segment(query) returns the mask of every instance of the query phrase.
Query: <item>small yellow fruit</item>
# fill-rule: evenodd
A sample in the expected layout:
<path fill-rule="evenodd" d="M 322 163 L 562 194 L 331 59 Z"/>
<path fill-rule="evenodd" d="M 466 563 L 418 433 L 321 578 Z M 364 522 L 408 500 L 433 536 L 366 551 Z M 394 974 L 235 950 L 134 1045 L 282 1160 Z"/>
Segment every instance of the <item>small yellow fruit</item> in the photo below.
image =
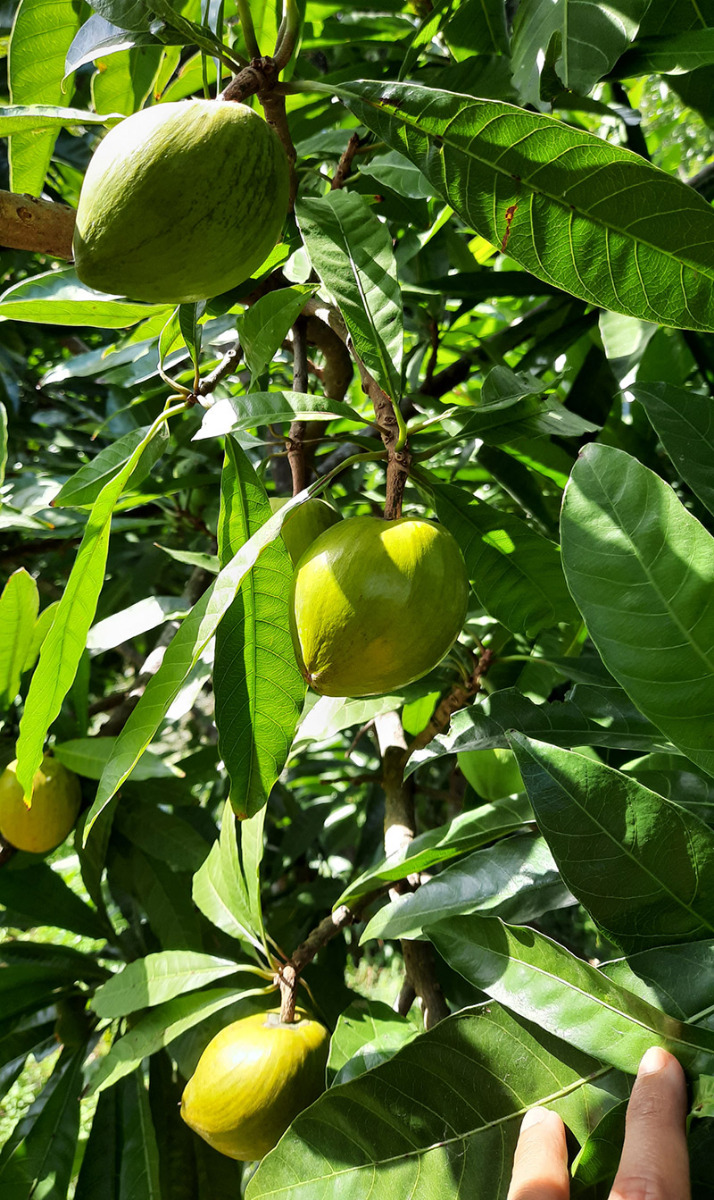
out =
<path fill-rule="evenodd" d="M 31 807 L 27 806 L 24 800 L 23 789 L 16 776 L 17 760 L 12 760 L 0 777 L 0 836 L 17 849 L 40 854 L 52 850 L 66 838 L 77 820 L 81 799 L 80 785 L 77 777 L 54 758 L 46 756 L 34 776 Z"/>
<path fill-rule="evenodd" d="M 258 1013 L 230 1024 L 208 1043 L 184 1091 L 181 1104 L 181 1116 L 188 1125 L 216 1150 L 236 1160 L 251 1161 L 260 1159 L 272 1149 L 298 1113 L 312 1103 L 325 1088 L 324 1076 L 329 1044 L 329 1031 L 297 1009 L 295 1023 L 283 1023 L 277 1013 Z"/>
<path fill-rule="evenodd" d="M 384 519 L 364 515 L 342 521 L 318 536 L 296 564 L 291 605 L 291 630 L 297 662 L 307 682 L 317 692 L 331 696 L 358 697 L 393 691 L 425 675 L 444 657 L 460 631 L 466 614 L 469 588 L 465 565 L 457 542 L 444 526 L 419 518 Z"/>

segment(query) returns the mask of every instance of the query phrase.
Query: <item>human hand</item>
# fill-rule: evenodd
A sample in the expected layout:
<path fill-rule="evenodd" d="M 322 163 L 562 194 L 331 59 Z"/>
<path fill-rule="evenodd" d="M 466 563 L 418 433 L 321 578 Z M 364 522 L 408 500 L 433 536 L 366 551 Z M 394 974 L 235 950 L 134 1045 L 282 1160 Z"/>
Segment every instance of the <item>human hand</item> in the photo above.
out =
<path fill-rule="evenodd" d="M 625 1138 L 619 1168 L 609 1197 L 613 1200 L 690 1200 L 689 1166 L 685 1132 L 686 1090 L 684 1073 L 676 1059 L 659 1047 L 652 1047 L 643 1057 L 628 1106 Z M 524 1117 L 515 1154 L 512 1178 L 507 1200 L 568 1200 L 570 1188 L 564 1125 L 558 1115 L 544 1108 L 533 1108 Z"/>

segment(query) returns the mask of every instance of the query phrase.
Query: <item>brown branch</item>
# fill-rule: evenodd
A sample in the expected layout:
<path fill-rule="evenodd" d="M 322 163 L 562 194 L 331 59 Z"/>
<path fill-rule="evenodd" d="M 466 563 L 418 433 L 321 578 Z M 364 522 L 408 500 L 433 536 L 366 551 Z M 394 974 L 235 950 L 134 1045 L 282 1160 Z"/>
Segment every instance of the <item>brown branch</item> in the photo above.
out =
<path fill-rule="evenodd" d="M 291 137 L 287 120 L 285 96 L 271 89 L 262 89 L 258 90 L 258 98 L 263 108 L 267 124 L 274 130 L 282 145 L 286 155 L 288 165 L 290 181 L 289 196 L 289 211 L 293 212 L 297 190 L 297 177 L 295 168 L 296 158 L 296 151 Z"/>
<path fill-rule="evenodd" d="M 357 134 L 353 134 L 350 138 L 337 166 L 334 176 L 331 182 L 331 190 L 336 190 L 341 188 L 346 181 L 351 171 L 352 163 L 360 144 L 360 139 Z"/>
<path fill-rule="evenodd" d="M 69 206 L 44 200 L 28 195 L 0 191 L 0 246 L 49 255 L 53 257 L 68 260 L 73 258 L 72 241 L 76 216 L 75 210 Z"/>
<path fill-rule="evenodd" d="M 403 853 L 416 832 L 412 786 L 411 781 L 404 781 L 403 770 L 407 750 L 404 732 L 399 715 L 394 711 L 375 717 L 375 726 L 382 762 L 382 784 L 385 794 L 385 815 L 384 838 L 385 854 L 389 856 Z M 405 981 L 397 1003 L 399 1011 L 406 1015 L 409 997 L 418 996 L 421 1002 L 425 1026 L 429 1028 L 448 1015 L 449 1010 L 439 984 L 434 975 L 432 950 L 428 943 L 402 941 L 401 946 L 405 964 Z M 390 889 L 390 897 L 399 893 L 400 888 Z"/>
<path fill-rule="evenodd" d="M 486 649 L 481 654 L 468 681 L 464 684 L 458 684 L 442 699 L 427 725 L 412 741 L 407 748 L 403 767 L 415 751 L 423 748 L 435 737 L 447 728 L 454 713 L 468 705 L 481 688 L 481 680 L 487 673 L 492 663 L 493 655 L 491 650 Z"/>
<path fill-rule="evenodd" d="M 269 57 L 253 58 L 250 63 L 231 79 L 219 97 L 222 101 L 241 102 L 252 95 L 262 92 L 267 92 L 274 88 L 278 77 L 278 73 L 273 59 Z"/>
<path fill-rule="evenodd" d="M 291 423 L 286 444 L 286 450 L 292 478 L 292 495 L 297 495 L 306 487 L 308 480 L 308 468 L 305 455 L 304 440 L 307 426 L 305 421 L 296 420 Z M 293 327 L 293 391 L 303 394 L 307 389 L 308 368 L 306 322 L 304 318 L 298 317 Z"/>
<path fill-rule="evenodd" d="M 229 349 L 214 369 L 202 379 L 195 393 L 197 397 L 203 397 L 211 393 L 221 381 L 229 375 L 242 359 L 244 352 L 238 340 Z"/>

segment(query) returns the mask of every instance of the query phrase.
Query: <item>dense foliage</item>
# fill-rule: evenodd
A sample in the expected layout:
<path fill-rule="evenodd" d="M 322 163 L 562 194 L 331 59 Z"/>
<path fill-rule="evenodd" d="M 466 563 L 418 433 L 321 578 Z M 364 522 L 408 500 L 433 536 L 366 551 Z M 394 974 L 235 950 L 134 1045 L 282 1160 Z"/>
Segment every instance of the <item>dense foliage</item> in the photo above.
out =
<path fill-rule="evenodd" d="M 384 0 L 348 5 L 319 0 L 242 0 L 233 5 L 141 0 L 24 0 L 2 9 L 8 78 L 0 117 L 7 190 L 51 199 L 67 230 L 92 150 L 107 129 L 141 108 L 221 91 L 257 52 L 279 59 L 239 94 L 294 144 L 296 202 L 266 263 L 234 291 L 176 308 L 91 291 L 59 248 L 5 237 L 0 319 L 0 769 L 13 759 L 26 793 L 46 750 L 81 779 L 82 812 L 74 835 L 46 856 L 0 849 L 0 1193 L 4 1200 L 187 1200 L 433 1197 L 504 1200 L 521 1115 L 536 1102 L 554 1106 L 570 1130 L 574 1197 L 606 1197 L 619 1157 L 627 1095 L 642 1052 L 656 1042 L 675 1052 L 691 1080 L 694 1200 L 714 1196 L 712 1110 L 714 1067 L 714 421 L 714 223 L 710 157 L 714 116 L 714 3 L 582 0 Z M 467 618 L 455 646 L 427 676 L 385 695 L 353 699 L 309 694 L 294 658 L 288 619 L 293 563 L 279 532 L 318 493 L 347 517 L 379 514 L 434 517 L 459 541 L 471 586 Z M 274 973 L 295 966 L 300 1004 L 332 1030 L 326 1091 L 256 1169 L 219 1155 L 179 1120 L 178 1100 L 207 1043 L 228 1022 L 280 1003 Z"/>

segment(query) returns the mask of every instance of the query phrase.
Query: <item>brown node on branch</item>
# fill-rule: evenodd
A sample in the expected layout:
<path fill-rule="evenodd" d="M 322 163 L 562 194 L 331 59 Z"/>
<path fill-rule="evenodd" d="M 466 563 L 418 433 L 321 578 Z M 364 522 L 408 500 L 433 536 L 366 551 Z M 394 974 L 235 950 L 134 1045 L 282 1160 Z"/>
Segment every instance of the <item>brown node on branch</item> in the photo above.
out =
<path fill-rule="evenodd" d="M 72 243 L 76 214 L 74 208 L 28 195 L 0 191 L 0 246 L 44 254 L 70 261 L 73 256 Z"/>

